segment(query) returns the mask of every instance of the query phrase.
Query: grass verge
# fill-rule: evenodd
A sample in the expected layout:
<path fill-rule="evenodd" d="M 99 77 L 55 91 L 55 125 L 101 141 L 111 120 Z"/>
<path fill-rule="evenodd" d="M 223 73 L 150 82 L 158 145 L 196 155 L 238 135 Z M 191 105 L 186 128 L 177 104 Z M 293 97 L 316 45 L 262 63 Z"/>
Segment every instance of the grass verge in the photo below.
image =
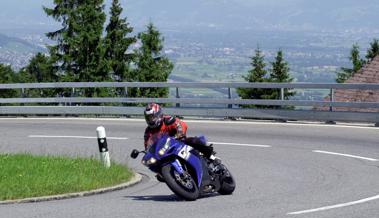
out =
<path fill-rule="evenodd" d="M 15 155 L 7 154 L 0 154 L 0 200 L 11 200 L 31 197 L 35 197 L 92 190 L 122 183 L 128 181 L 133 175 L 126 166 L 120 165 L 113 163 L 109 169 L 104 168 L 98 160 L 94 159 L 59 157 L 34 156 L 27 154 L 19 154 Z"/>

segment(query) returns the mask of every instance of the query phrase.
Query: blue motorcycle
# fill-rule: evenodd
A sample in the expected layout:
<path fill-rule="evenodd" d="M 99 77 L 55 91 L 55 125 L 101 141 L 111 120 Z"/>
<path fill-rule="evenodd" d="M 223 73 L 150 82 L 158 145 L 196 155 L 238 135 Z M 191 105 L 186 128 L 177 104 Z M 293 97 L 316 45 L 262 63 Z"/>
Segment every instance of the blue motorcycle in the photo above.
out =
<path fill-rule="evenodd" d="M 134 159 L 138 157 L 139 153 L 145 153 L 142 159 L 142 163 L 159 176 L 176 195 L 186 200 L 195 200 L 201 195 L 218 192 L 219 194 L 226 195 L 232 194 L 235 189 L 235 182 L 229 170 L 219 161 L 212 161 L 206 158 L 199 152 L 190 146 L 185 144 L 181 141 L 167 135 L 158 133 L 152 136 L 148 143 L 146 151 L 133 150 L 130 156 Z"/>

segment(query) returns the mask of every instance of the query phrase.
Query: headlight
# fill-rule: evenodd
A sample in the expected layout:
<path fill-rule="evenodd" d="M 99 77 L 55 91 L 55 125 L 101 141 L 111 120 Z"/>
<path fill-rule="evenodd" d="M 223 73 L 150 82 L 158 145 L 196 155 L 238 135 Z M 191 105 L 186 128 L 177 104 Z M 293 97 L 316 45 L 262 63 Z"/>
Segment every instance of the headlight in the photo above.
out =
<path fill-rule="evenodd" d="M 156 159 L 152 157 L 153 158 L 151 158 L 145 163 L 148 165 L 155 164 L 157 160 Z"/>
<path fill-rule="evenodd" d="M 158 153 L 160 156 L 164 155 L 168 148 L 169 148 L 170 138 L 167 138 L 165 145 L 164 144 L 163 148 L 161 148 L 158 152 Z"/>
<path fill-rule="evenodd" d="M 160 156 L 164 155 L 164 154 L 166 150 L 163 148 L 159 150 L 158 153 Z"/>

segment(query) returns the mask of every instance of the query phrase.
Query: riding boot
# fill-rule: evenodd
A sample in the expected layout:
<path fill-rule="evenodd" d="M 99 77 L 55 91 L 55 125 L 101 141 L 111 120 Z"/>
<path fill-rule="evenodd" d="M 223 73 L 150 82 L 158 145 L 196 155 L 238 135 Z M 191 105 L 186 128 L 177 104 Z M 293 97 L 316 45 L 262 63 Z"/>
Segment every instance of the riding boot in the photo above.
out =
<path fill-rule="evenodd" d="M 206 157 L 210 160 L 213 161 L 215 165 L 217 165 L 221 164 L 221 159 L 216 156 L 215 157 L 216 153 L 214 150 L 209 157 Z M 207 143 L 208 146 L 213 148 L 212 145 L 214 144 L 209 144 Z"/>

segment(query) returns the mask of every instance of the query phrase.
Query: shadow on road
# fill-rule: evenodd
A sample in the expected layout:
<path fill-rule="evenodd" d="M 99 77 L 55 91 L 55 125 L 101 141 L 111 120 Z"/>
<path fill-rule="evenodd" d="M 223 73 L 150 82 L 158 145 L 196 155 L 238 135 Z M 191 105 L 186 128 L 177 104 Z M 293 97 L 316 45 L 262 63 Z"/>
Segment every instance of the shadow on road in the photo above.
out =
<path fill-rule="evenodd" d="M 171 195 L 146 195 L 142 196 L 138 195 L 132 196 L 125 196 L 125 198 L 127 198 L 138 201 L 150 201 L 169 202 L 184 201 L 186 201 L 182 199 L 173 194 Z M 215 193 L 211 194 L 200 195 L 198 199 L 212 197 L 219 196 L 219 194 Z"/>
<path fill-rule="evenodd" d="M 179 198 L 175 195 L 145 195 L 143 196 L 125 196 L 125 198 L 129 198 L 133 200 L 142 201 L 162 201 L 166 202 L 177 201 L 183 201 L 183 200 Z"/>

